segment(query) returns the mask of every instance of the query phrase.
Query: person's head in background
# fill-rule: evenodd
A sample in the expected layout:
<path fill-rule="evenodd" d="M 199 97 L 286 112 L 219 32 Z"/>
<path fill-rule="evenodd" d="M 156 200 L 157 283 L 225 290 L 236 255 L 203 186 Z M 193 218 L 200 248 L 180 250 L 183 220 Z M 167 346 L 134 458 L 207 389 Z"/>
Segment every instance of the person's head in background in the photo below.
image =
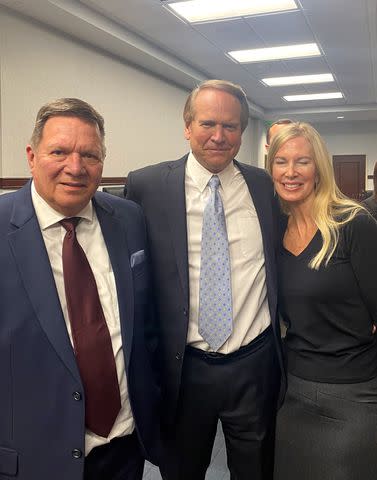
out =
<path fill-rule="evenodd" d="M 268 152 L 272 139 L 280 129 L 287 125 L 291 124 L 294 122 L 290 119 L 286 118 L 287 119 L 280 119 L 275 122 L 271 124 L 267 131 L 266 138 L 266 142 L 265 147 L 267 152 Z"/>
<path fill-rule="evenodd" d="M 374 168 L 373 176 L 374 192 L 374 196 L 377 201 L 377 163 L 376 161 Z"/>

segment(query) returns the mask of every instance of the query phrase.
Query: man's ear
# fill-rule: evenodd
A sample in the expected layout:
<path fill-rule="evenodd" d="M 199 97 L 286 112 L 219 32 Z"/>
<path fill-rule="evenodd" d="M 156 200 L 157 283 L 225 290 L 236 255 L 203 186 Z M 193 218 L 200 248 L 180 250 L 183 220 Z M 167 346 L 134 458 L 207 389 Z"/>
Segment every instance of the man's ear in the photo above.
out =
<path fill-rule="evenodd" d="M 184 131 L 184 135 L 186 140 L 190 140 L 191 136 L 191 124 L 187 124 L 189 125 L 186 125 Z"/>
<path fill-rule="evenodd" d="M 35 156 L 33 148 L 31 145 L 27 145 L 26 149 L 26 153 L 30 171 L 32 172 L 34 167 Z"/>

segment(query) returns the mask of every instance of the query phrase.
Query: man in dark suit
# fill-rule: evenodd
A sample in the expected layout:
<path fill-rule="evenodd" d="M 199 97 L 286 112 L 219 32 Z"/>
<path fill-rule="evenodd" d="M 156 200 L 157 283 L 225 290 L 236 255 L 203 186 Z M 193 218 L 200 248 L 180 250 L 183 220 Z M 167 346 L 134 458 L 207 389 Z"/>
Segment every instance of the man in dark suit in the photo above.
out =
<path fill-rule="evenodd" d="M 88 104 L 80 100 L 68 98 L 52 102 L 40 108 L 31 142 L 27 147 L 27 156 L 33 179 L 18 191 L 0 197 L 0 264 L 2 273 L 0 281 L 1 320 L 0 325 L 0 478 L 26 480 L 141 480 L 145 456 L 155 462 L 157 456 L 159 391 L 155 385 L 144 337 L 144 325 L 147 320 L 148 286 L 145 227 L 140 207 L 131 202 L 96 191 L 100 182 L 105 154 L 103 118 Z"/>
<path fill-rule="evenodd" d="M 163 417 L 164 459 L 161 469 L 163 478 L 169 480 L 203 480 L 209 464 L 218 421 L 222 423 L 231 478 L 239 480 L 270 479 L 273 460 L 273 432 L 281 372 L 280 336 L 276 308 L 277 301 L 275 255 L 278 238 L 278 211 L 270 179 L 263 170 L 234 161 L 241 144 L 241 135 L 247 125 L 249 113 L 247 99 L 241 88 L 227 81 L 211 80 L 202 84 L 190 94 L 184 109 L 185 136 L 190 142 L 191 152 L 180 159 L 150 166 L 128 174 L 128 196 L 143 207 L 146 218 L 152 268 L 154 300 L 156 305 L 159 340 L 158 358 L 160 362 L 163 391 Z"/>

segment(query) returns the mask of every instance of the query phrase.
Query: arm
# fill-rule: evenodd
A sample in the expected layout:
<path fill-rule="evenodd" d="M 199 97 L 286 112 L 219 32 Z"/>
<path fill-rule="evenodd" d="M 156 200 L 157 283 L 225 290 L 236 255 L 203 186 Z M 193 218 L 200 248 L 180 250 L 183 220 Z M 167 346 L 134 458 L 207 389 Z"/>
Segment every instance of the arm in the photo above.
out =
<path fill-rule="evenodd" d="M 377 324 L 377 226 L 377 222 L 368 214 L 361 213 L 354 218 L 345 228 L 345 239 L 349 249 L 350 261 L 361 292 L 361 295 L 372 318 L 374 324 Z"/>
<path fill-rule="evenodd" d="M 152 281 L 150 283 L 149 290 L 147 314 L 145 320 L 145 337 L 148 348 L 151 354 L 153 367 L 158 375 L 159 372 L 158 363 L 159 357 L 157 352 L 159 343 L 158 336 L 158 326 L 154 296 L 155 292 Z M 130 172 L 127 178 L 127 199 L 133 201 L 142 206 L 141 198 L 137 195 L 135 187 L 133 172 Z M 153 279 L 153 274 L 149 248 L 147 228 L 144 221 L 144 233 L 146 245 L 147 260 L 151 279 Z"/>

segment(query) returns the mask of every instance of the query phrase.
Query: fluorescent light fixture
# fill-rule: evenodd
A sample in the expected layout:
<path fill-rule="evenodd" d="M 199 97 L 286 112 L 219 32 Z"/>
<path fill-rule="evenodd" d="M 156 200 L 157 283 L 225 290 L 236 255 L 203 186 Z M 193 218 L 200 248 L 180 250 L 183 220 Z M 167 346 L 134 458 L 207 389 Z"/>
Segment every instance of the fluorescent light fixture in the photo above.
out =
<path fill-rule="evenodd" d="M 294 0 L 230 0 L 192 0 L 169 3 L 167 6 L 176 12 L 176 13 L 190 22 L 199 22 L 217 20 L 268 13 L 291 10 L 298 8 Z"/>
<path fill-rule="evenodd" d="M 337 116 L 337 119 L 344 119 L 344 116 Z"/>
<path fill-rule="evenodd" d="M 309 75 L 291 76 L 281 77 L 263 78 L 262 82 L 268 86 L 272 87 L 277 86 L 297 85 L 306 84 L 333 82 L 334 78 L 332 74 L 315 74 Z"/>
<path fill-rule="evenodd" d="M 329 93 L 310 94 L 294 95 L 288 95 L 283 97 L 286 101 L 290 102 L 291 101 L 300 101 L 315 100 L 336 99 L 343 98 L 343 94 L 340 92 L 333 92 Z"/>
<path fill-rule="evenodd" d="M 301 44 L 282 46 L 246 50 L 232 51 L 228 52 L 231 57 L 241 63 L 246 63 L 267 61 L 285 59 L 317 56 L 322 55 L 316 43 L 310 43 L 308 44 Z"/>

